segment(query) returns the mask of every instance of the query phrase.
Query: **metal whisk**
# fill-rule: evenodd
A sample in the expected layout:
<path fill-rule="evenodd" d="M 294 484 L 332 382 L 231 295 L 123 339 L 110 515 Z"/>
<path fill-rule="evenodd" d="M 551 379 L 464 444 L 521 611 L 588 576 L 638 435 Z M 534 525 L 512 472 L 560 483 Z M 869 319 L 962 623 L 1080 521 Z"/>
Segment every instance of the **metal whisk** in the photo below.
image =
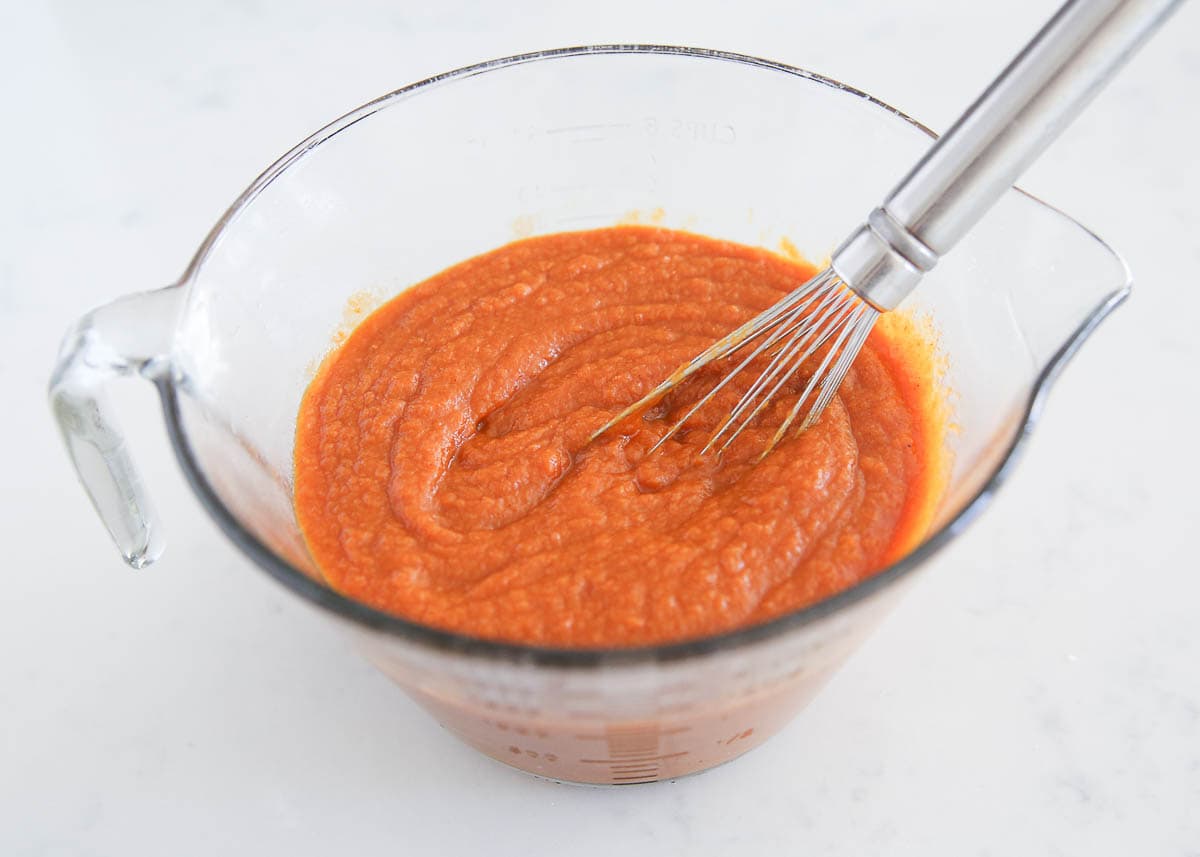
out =
<path fill-rule="evenodd" d="M 834 252 L 829 267 L 762 313 L 714 343 L 601 428 L 595 436 L 647 408 L 705 366 L 745 350 L 747 354 L 658 440 L 651 453 L 677 433 L 689 418 L 750 365 L 766 360 L 765 367 L 714 431 L 701 452 L 726 450 L 808 360 L 818 361 L 802 391 L 761 455 L 767 456 L 805 412 L 796 430 L 800 433 L 816 422 L 834 395 L 881 313 L 894 309 L 924 276 L 981 218 L 1182 0 L 1069 0 L 867 218 Z"/>

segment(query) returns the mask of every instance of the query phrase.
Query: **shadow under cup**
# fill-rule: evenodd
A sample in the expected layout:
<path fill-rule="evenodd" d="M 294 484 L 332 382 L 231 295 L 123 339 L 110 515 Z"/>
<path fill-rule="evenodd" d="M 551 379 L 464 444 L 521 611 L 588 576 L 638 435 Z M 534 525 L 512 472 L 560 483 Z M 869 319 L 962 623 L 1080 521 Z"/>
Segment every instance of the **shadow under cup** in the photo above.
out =
<path fill-rule="evenodd" d="M 291 506 L 293 437 L 300 396 L 337 335 L 357 320 L 354 310 L 382 302 L 452 264 L 526 235 L 612 225 L 637 214 L 667 226 L 771 248 L 786 237 L 811 260 L 822 261 L 932 142 L 929 132 L 897 111 L 833 80 L 748 57 L 676 48 L 606 46 L 527 55 L 468 68 L 392 93 L 330 124 L 280 160 L 241 197 L 208 237 L 180 285 L 172 288 L 174 334 L 158 377 L 172 439 L 194 487 L 231 539 L 262 568 L 352 630 L 371 659 L 461 739 L 500 761 L 550 778 L 592 783 L 646 782 L 701 771 L 755 747 L 787 722 L 861 642 L 909 578 L 985 504 L 1035 415 L 1047 383 L 1095 324 L 1126 295 L 1129 280 L 1122 261 L 1092 234 L 1053 208 L 1014 190 L 912 296 L 904 309 L 930 318 L 939 333 L 956 427 L 949 490 L 926 544 L 877 576 L 823 603 L 754 628 L 700 641 L 630 650 L 551 650 L 487 642 L 417 626 L 341 597 L 324 585 L 304 546 Z"/>

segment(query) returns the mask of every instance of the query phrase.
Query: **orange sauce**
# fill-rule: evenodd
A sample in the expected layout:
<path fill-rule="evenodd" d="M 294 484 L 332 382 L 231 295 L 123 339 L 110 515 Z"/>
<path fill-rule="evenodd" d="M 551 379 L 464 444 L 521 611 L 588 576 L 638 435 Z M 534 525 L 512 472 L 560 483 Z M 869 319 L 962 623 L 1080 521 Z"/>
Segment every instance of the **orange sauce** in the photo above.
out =
<path fill-rule="evenodd" d="M 755 375 L 744 372 L 653 456 L 646 451 L 729 367 L 713 367 L 691 378 L 651 411 L 592 441 L 594 431 L 696 353 L 812 276 L 814 268 L 764 250 L 656 227 L 623 226 L 524 239 L 457 265 L 402 293 L 370 314 L 326 360 L 304 397 L 299 413 L 295 457 L 296 511 L 311 553 L 332 586 L 351 597 L 420 623 L 479 637 L 558 647 L 622 647 L 696 638 L 755 624 L 819 601 L 860 581 L 910 550 L 924 536 L 944 485 L 943 425 L 929 342 L 903 317 L 884 316 L 819 422 L 755 463 L 805 379 L 798 376 L 720 458 L 697 452 Z"/>

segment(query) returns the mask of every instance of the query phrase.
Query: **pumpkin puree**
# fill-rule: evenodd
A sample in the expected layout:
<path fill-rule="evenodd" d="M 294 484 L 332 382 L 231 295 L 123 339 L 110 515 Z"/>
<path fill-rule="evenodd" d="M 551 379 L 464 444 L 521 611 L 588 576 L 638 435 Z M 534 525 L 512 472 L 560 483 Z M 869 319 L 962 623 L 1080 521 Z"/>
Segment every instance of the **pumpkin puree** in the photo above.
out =
<path fill-rule="evenodd" d="M 298 419 L 295 459 L 296 511 L 311 553 L 331 586 L 350 597 L 420 623 L 473 636 L 554 647 L 621 647 L 683 640 L 737 629 L 801 608 L 850 586 L 906 553 L 924 536 L 945 481 L 944 419 L 934 385 L 932 350 L 913 324 L 894 314 L 883 316 L 820 422 L 754 463 L 794 399 L 782 393 L 722 457 L 696 455 L 712 429 L 754 377 L 747 372 L 693 417 L 686 429 L 651 456 L 645 452 L 728 367 L 701 371 L 646 415 L 589 442 L 596 429 L 693 355 L 812 276 L 813 267 L 755 248 L 656 227 L 623 226 L 525 239 L 463 262 L 414 287 L 377 309 L 329 356 L 303 398 Z"/>

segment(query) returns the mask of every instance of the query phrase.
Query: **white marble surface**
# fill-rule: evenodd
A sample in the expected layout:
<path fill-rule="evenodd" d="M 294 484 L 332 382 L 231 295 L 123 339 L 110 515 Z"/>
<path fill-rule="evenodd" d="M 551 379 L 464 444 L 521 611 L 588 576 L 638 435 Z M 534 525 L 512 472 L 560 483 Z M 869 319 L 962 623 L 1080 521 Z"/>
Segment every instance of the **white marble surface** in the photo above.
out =
<path fill-rule="evenodd" d="M 993 508 L 941 559 L 867 647 L 787 731 L 743 760 L 694 779 L 605 791 L 537 781 L 462 748 L 356 655 L 333 628 L 233 552 L 191 497 L 172 461 L 149 385 L 122 386 L 117 401 L 170 531 L 169 553 L 156 568 L 137 574 L 121 566 L 61 455 L 42 394 L 58 338 L 72 317 L 107 298 L 174 280 L 210 224 L 257 171 L 298 139 L 349 107 L 422 76 L 488 57 L 582 42 L 653 41 L 729 48 L 806 66 L 857 84 L 941 128 L 1051 9 L 1051 3 L 867 2 L 695 2 L 290 2 L 32 2 L 0 5 L 0 385 L 6 401 L 1 519 L 8 562 L 0 612 L 0 855 L 423 854 L 725 854 L 1200 855 L 1200 564 L 1195 550 L 1200 289 L 1200 5 L 1190 4 L 1024 182 L 1091 226 L 1126 255 L 1141 287 L 1067 371 L 1022 465 Z"/>

